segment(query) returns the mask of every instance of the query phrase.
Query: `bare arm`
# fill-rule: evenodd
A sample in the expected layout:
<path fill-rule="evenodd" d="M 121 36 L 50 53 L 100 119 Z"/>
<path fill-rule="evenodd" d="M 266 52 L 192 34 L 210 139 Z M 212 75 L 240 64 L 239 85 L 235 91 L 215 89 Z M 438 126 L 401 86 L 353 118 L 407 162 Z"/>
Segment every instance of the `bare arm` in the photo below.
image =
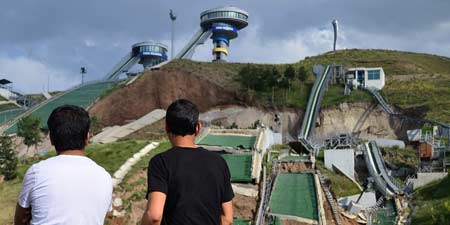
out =
<path fill-rule="evenodd" d="M 222 203 L 222 212 L 221 221 L 221 225 L 232 225 L 233 223 L 233 210 L 232 201 L 230 201 Z"/>
<path fill-rule="evenodd" d="M 144 213 L 141 224 L 144 225 L 160 225 L 162 220 L 163 212 L 166 199 L 166 194 L 165 194 L 161 192 L 151 192 L 148 197 L 147 208 L 145 212 Z"/>
<path fill-rule="evenodd" d="M 31 221 L 31 208 L 24 208 L 17 204 L 16 207 L 15 215 L 14 220 L 14 225 L 29 225 Z"/>

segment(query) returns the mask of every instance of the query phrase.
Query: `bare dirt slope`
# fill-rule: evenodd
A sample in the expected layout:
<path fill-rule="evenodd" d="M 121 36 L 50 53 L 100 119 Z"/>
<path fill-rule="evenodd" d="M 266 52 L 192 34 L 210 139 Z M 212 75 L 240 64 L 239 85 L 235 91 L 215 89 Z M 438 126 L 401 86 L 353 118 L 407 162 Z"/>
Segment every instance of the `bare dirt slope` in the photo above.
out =
<path fill-rule="evenodd" d="M 214 106 L 230 104 L 241 104 L 242 102 L 234 92 L 228 90 L 223 87 L 204 78 L 204 74 L 198 75 L 180 70 L 167 70 L 163 69 L 158 71 L 147 72 L 132 84 L 116 91 L 96 103 L 90 110 L 90 114 L 99 118 L 103 126 L 118 125 L 123 125 L 129 121 L 137 119 L 149 112 L 158 108 L 167 108 L 172 101 L 179 98 L 186 98 L 198 105 L 200 111 L 203 112 Z"/>

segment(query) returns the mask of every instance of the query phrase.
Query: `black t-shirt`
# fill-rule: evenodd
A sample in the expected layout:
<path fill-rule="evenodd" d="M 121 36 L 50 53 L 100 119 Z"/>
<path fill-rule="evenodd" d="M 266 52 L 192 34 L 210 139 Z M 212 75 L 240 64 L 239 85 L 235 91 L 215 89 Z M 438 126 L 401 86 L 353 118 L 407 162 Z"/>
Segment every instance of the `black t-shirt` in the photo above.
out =
<path fill-rule="evenodd" d="M 166 193 L 166 200 L 163 214 L 162 225 L 221 225 L 222 203 L 231 201 L 234 196 L 231 185 L 229 169 L 225 161 L 219 154 L 211 152 L 202 148 L 191 148 L 173 147 L 167 151 L 157 155 L 150 160 L 148 171 L 148 186 L 147 197 L 150 192 L 156 191 Z"/>

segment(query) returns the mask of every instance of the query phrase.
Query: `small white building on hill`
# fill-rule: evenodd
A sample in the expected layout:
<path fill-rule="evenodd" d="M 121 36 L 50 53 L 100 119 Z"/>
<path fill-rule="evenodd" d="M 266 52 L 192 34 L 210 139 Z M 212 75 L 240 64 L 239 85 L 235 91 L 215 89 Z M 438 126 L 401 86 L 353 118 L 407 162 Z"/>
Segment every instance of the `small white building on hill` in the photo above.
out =
<path fill-rule="evenodd" d="M 347 72 L 346 73 L 346 78 L 348 79 L 352 79 L 352 80 L 353 87 L 372 88 L 376 88 L 374 89 L 381 90 L 385 85 L 385 75 L 384 71 L 382 67 L 378 67 L 368 68 L 362 67 L 359 67 L 355 68 L 349 68 Z"/>

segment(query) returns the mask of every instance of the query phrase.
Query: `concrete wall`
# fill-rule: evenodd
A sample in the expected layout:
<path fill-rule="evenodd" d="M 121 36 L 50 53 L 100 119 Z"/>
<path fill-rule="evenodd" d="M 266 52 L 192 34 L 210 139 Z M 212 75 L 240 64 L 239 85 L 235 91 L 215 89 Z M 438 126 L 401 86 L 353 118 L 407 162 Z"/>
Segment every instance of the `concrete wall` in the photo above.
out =
<path fill-rule="evenodd" d="M 355 168 L 354 150 L 352 149 L 341 149 L 339 150 L 325 150 L 324 155 L 326 168 L 330 169 L 331 170 L 333 169 L 333 165 L 338 168 L 352 178 L 354 178 L 354 166 Z"/>
<path fill-rule="evenodd" d="M 255 145 L 255 151 L 253 151 L 252 177 L 253 178 L 255 178 L 257 184 L 260 180 L 260 176 L 262 168 L 262 164 L 264 156 L 272 145 L 279 144 L 283 143 L 282 142 L 280 133 L 275 133 L 271 130 L 267 128 L 260 128 L 259 131 Z"/>
<path fill-rule="evenodd" d="M 414 186 L 414 189 L 424 186 L 434 181 L 440 180 L 444 178 L 449 174 L 445 172 L 440 172 L 442 173 L 418 173 L 417 175 L 417 179 L 410 179 L 409 181 L 413 182 Z"/>
<path fill-rule="evenodd" d="M 390 139 L 383 138 L 379 138 L 374 140 L 376 142 L 377 146 L 382 147 L 394 147 L 396 146 L 400 148 L 400 149 L 404 149 L 405 148 L 405 144 L 404 142 L 400 140 Z"/>

